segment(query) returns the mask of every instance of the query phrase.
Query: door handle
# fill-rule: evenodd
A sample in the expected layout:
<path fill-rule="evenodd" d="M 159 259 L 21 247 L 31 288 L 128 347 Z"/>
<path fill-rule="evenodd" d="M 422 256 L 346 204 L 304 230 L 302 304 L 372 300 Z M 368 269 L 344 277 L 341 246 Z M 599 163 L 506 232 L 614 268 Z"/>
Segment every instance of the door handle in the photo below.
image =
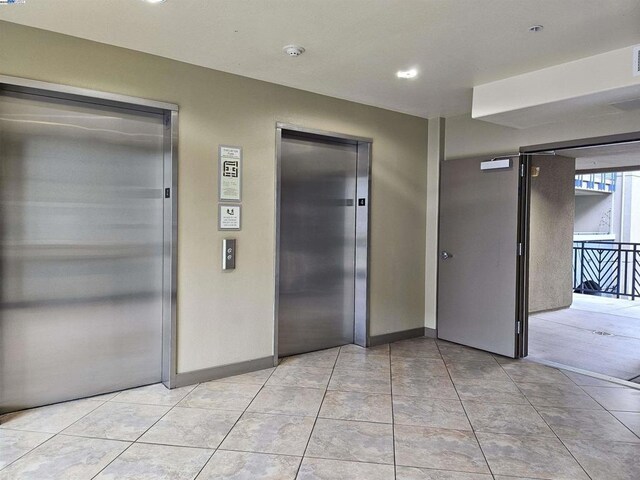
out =
<path fill-rule="evenodd" d="M 446 251 L 442 251 L 440 257 L 441 255 L 441 259 L 444 260 L 450 259 L 454 257 L 454 255 Z"/>

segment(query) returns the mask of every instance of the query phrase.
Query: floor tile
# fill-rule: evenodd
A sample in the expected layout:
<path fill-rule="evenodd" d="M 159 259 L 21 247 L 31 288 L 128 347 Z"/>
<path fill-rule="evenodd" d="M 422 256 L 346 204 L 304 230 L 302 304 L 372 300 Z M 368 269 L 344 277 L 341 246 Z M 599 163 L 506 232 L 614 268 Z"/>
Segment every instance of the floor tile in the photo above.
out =
<path fill-rule="evenodd" d="M 573 437 L 578 437 L 586 439 L 599 439 L 607 441 L 640 442 L 640 439 L 635 435 L 610 413 L 604 410 L 590 410 L 544 407 L 539 407 L 538 411 L 553 430 L 562 440 Z"/>
<path fill-rule="evenodd" d="M 583 389 L 593 398 L 605 408 L 609 410 L 624 411 L 640 412 L 640 390 L 625 388 L 587 387 Z"/>
<path fill-rule="evenodd" d="M 128 447 L 130 443 L 121 441 L 87 438 L 72 437 L 64 435 L 58 435 L 49 440 L 7 467 L 0 472 L 0 480 L 86 480 L 92 478 Z"/>
<path fill-rule="evenodd" d="M 405 374 L 396 374 L 392 376 L 393 394 L 409 396 L 427 397 L 431 398 L 458 399 L 458 395 L 452 382 L 449 377 L 431 377 L 417 376 Z"/>
<path fill-rule="evenodd" d="M 319 416 L 325 418 L 374 422 L 383 423 L 392 423 L 392 407 L 390 395 L 355 392 L 327 391 L 323 401 Z"/>
<path fill-rule="evenodd" d="M 224 441 L 220 448 L 228 450 L 235 450 L 251 452 L 303 456 L 315 419 L 311 417 L 276 415 L 246 412 L 241 418 Z"/>
<path fill-rule="evenodd" d="M 473 383 L 478 384 L 482 384 L 488 381 L 498 381 L 505 382 L 510 381 L 509 377 L 497 362 L 492 363 L 486 362 L 456 362 L 448 366 L 449 372 L 454 383 L 461 381 L 469 384 Z"/>
<path fill-rule="evenodd" d="M 234 376 L 226 377 L 216 380 L 213 382 L 228 383 L 238 383 L 245 384 L 264 385 L 266 381 L 270 378 L 271 374 L 274 372 L 275 368 L 269 368 Z"/>
<path fill-rule="evenodd" d="M 525 435 L 554 435 L 543 419 L 533 407 L 529 405 L 505 404 L 498 404 L 470 401 L 463 401 L 464 407 L 473 427 L 474 431 L 479 432 L 502 433 Z"/>
<path fill-rule="evenodd" d="M 182 400 L 178 405 L 184 407 L 208 408 L 213 409 L 220 410 L 243 411 L 249 405 L 260 389 L 261 385 L 217 382 L 208 382 L 197 387 Z"/>
<path fill-rule="evenodd" d="M 295 480 L 301 457 L 267 454 L 218 450 L 207 464 L 198 477 L 199 480 Z"/>
<path fill-rule="evenodd" d="M 64 430 L 65 434 L 70 435 L 119 440 L 135 441 L 139 437 L 165 414 L 169 411 L 170 407 L 109 402 L 104 404 L 80 420 Z"/>
<path fill-rule="evenodd" d="M 410 466 L 475 473 L 489 473 L 488 467 L 476 440 L 472 432 L 424 427 L 397 425 L 395 429 L 396 463 L 402 466 Z"/>
<path fill-rule="evenodd" d="M 557 480 L 589 480 L 582 469 L 563 445 L 556 437 L 546 436 L 532 436 L 483 433 L 478 432 L 477 436 L 483 451 L 494 475 L 501 475 L 550 479 Z"/>
<path fill-rule="evenodd" d="M 481 474 L 449 471 L 428 469 L 424 468 L 408 467 L 397 467 L 396 480 L 491 480 L 493 477 L 487 474 Z"/>
<path fill-rule="evenodd" d="M 387 356 L 377 355 L 365 355 L 353 353 L 345 353 L 341 352 L 338 357 L 335 367 L 336 370 L 348 369 L 349 370 L 383 370 L 388 372 L 390 368 L 390 360 Z"/>
<path fill-rule="evenodd" d="M 330 379 L 332 370 L 327 368 L 289 366 L 284 365 L 278 367 L 268 380 L 266 386 L 287 386 L 311 388 L 326 388 Z"/>
<path fill-rule="evenodd" d="M 178 446 L 196 447 L 216 449 L 240 417 L 240 412 L 210 410 L 206 409 L 175 407 L 160 420 L 139 439 L 140 442 L 154 443 Z"/>
<path fill-rule="evenodd" d="M 213 454 L 213 450 L 171 446 L 135 443 L 104 469 L 95 479 L 100 480 L 149 480 L 156 479 L 193 480 Z"/>
<path fill-rule="evenodd" d="M 487 381 L 481 384 L 475 383 L 468 383 L 465 381 L 455 381 L 455 387 L 458 394 L 462 400 L 470 400 L 491 403 L 520 404 L 529 404 L 527 400 L 514 383 L 510 381 Z"/>
<path fill-rule="evenodd" d="M 525 361 L 521 361 L 502 365 L 502 367 L 515 383 L 521 382 L 534 383 L 565 383 L 574 384 L 571 380 L 559 370 L 548 366 Z"/>
<path fill-rule="evenodd" d="M 193 386 L 169 389 L 161 383 L 123 391 L 114 397 L 112 401 L 119 402 L 156 405 L 171 406 L 175 405 L 186 396 L 189 392 L 193 390 Z"/>
<path fill-rule="evenodd" d="M 367 393 L 372 393 L 391 394 L 391 382 L 389 373 L 382 371 L 368 371 L 346 370 L 340 370 L 333 373 L 328 387 L 329 390 L 352 391 Z"/>
<path fill-rule="evenodd" d="M 394 480 L 394 467 L 390 465 L 335 460 L 319 459 L 306 457 L 303 461 L 298 475 L 297 480 L 353 480 L 357 479 L 370 480 Z"/>
<path fill-rule="evenodd" d="M 319 411 L 325 391 L 324 389 L 271 386 L 266 385 L 258 394 L 248 408 L 247 411 L 252 412 L 295 415 L 311 416 L 316 417 Z"/>
<path fill-rule="evenodd" d="M 327 419 L 319 418 L 316 422 L 305 456 L 340 460 L 394 464 L 393 442 L 393 427 L 389 424 L 384 424 Z"/>
<path fill-rule="evenodd" d="M 567 447 L 584 468 L 593 480 L 628 480 L 640 478 L 640 444 L 636 443 L 609 442 L 578 439 L 563 440 Z"/>
<path fill-rule="evenodd" d="M 564 374 L 570 378 L 576 385 L 581 386 L 599 386 L 615 388 L 623 388 L 623 386 L 612 382 L 610 382 L 593 377 L 566 370 L 561 370 Z"/>
<path fill-rule="evenodd" d="M 340 347 L 340 353 L 349 353 L 371 355 L 378 355 L 389 356 L 389 344 L 378 345 L 378 346 L 366 348 L 353 344 Z"/>
<path fill-rule="evenodd" d="M 331 348 L 333 349 L 324 350 L 298 355 L 283 358 L 280 363 L 281 365 L 294 366 L 292 365 L 303 366 L 333 368 L 335 364 L 340 348 Z"/>
<path fill-rule="evenodd" d="M 570 384 L 547 384 L 525 383 L 518 383 L 517 386 L 534 406 L 546 406 L 576 408 L 591 409 L 602 409 L 602 407 L 576 385 Z"/>
<path fill-rule="evenodd" d="M 440 359 L 441 355 L 436 343 L 433 339 L 423 339 L 421 340 L 409 340 L 397 342 L 390 344 L 390 352 L 392 356 L 399 357 L 418 357 L 435 358 Z"/>
<path fill-rule="evenodd" d="M 448 377 L 449 375 L 444 363 L 440 358 L 396 357 L 391 357 L 391 369 L 393 375 L 408 375 L 428 377 L 441 376 Z"/>
<path fill-rule="evenodd" d="M 442 428 L 464 430 L 471 430 L 471 426 L 459 400 L 455 399 L 437 399 L 395 395 L 393 397 L 393 414 L 395 424 L 423 426 L 437 428 Z"/>
<path fill-rule="evenodd" d="M 47 433 L 0 429 L 0 470 L 19 458 L 50 438 L 52 434 Z"/>
<path fill-rule="evenodd" d="M 640 437 L 640 412 L 624 412 L 612 411 L 611 413 L 621 422 L 635 434 L 635 435 Z"/>
<path fill-rule="evenodd" d="M 478 363 L 486 362 L 491 364 L 497 362 L 493 355 L 487 352 L 475 349 L 458 347 L 454 348 L 450 347 L 442 347 L 441 345 L 440 350 L 442 357 L 446 364 L 450 364 L 460 362 L 480 362 Z"/>
<path fill-rule="evenodd" d="M 18 430 L 24 430 L 48 433 L 58 433 L 103 404 L 104 402 L 100 401 L 88 400 L 83 400 L 85 399 L 67 402 L 26 410 L 11 413 L 0 416 L 0 428 L 6 428 Z"/>

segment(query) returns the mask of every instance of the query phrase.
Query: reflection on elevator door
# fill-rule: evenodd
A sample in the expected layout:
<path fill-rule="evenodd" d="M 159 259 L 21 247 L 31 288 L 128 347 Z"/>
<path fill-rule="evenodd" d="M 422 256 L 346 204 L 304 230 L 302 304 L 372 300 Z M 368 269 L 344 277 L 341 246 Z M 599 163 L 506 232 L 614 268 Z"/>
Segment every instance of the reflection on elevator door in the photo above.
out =
<path fill-rule="evenodd" d="M 0 412 L 47 404 L 161 381 L 162 343 L 163 215 L 163 116 L 25 94 L 2 92 L 0 99 L 0 356 Z"/>
<path fill-rule="evenodd" d="M 357 145 L 336 142 L 319 137 L 300 136 L 283 131 L 281 144 L 279 286 L 278 327 L 278 355 L 284 356 L 352 343 L 354 338 L 354 314 L 356 183 Z"/>

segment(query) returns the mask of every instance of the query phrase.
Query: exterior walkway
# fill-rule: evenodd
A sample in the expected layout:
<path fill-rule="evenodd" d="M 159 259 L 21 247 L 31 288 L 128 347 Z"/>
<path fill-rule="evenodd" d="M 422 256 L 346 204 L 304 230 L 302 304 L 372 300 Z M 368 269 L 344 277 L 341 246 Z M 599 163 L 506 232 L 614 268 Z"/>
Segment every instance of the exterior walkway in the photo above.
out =
<path fill-rule="evenodd" d="M 572 308 L 532 315 L 529 319 L 529 358 L 545 360 L 602 374 L 625 380 L 633 380 L 640 376 L 640 301 L 621 300 L 603 297 L 575 294 Z M 599 332 L 613 335 L 601 335 L 593 332 Z"/>
<path fill-rule="evenodd" d="M 445 342 L 422 338 L 366 350 L 352 345 L 285 359 L 277 368 L 169 391 L 157 385 L 11 414 L 0 417 L 0 479 L 216 479 L 327 480 L 333 479 L 394 480 L 471 480 L 510 479 L 623 480 L 640 479 L 640 391 L 525 361 L 514 361 Z"/>

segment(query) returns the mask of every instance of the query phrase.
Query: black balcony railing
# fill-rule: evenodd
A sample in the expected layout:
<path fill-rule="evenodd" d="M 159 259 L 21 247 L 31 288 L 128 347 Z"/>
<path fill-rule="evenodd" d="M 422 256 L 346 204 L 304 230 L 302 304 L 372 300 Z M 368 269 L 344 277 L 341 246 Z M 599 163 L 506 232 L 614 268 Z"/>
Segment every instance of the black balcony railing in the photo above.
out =
<path fill-rule="evenodd" d="M 573 253 L 573 274 L 574 292 L 579 293 L 625 298 L 633 300 L 640 298 L 640 243 L 627 243 L 600 241 L 581 241 L 574 242 Z"/>

